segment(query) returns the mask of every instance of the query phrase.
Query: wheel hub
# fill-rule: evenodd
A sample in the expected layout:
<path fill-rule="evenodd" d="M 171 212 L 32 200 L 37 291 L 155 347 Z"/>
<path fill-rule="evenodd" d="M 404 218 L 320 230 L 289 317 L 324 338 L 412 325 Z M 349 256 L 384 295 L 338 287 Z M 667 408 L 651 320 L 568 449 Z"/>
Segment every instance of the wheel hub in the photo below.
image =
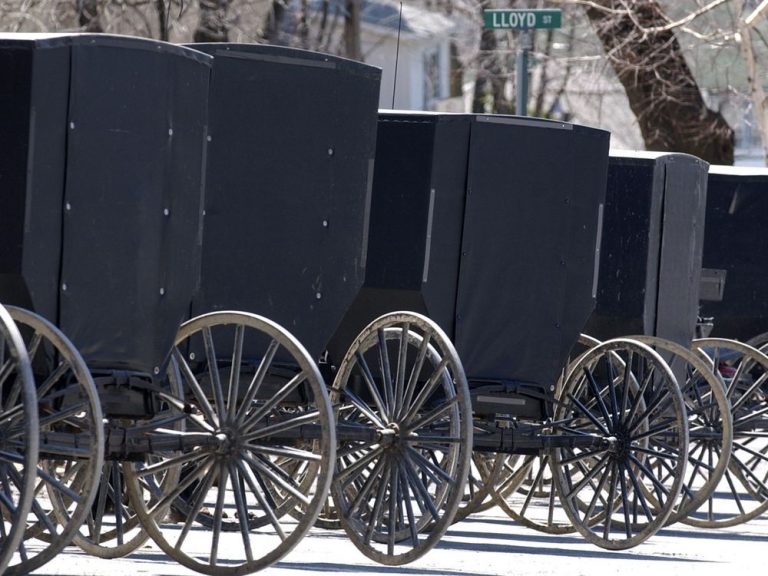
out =
<path fill-rule="evenodd" d="M 379 443 L 386 448 L 394 448 L 400 445 L 403 437 L 402 436 L 400 426 L 396 423 L 392 422 L 385 427 L 380 429 L 378 432 L 379 436 Z"/>
<path fill-rule="evenodd" d="M 613 435 L 608 438 L 609 449 L 614 455 L 617 460 L 625 460 L 628 458 L 633 446 L 632 438 L 628 430 L 621 426 L 617 426 L 613 433 Z"/>
<path fill-rule="evenodd" d="M 237 454 L 240 448 L 240 443 L 238 440 L 238 436 L 235 430 L 229 429 L 221 429 L 214 434 L 218 442 L 216 450 L 217 453 L 225 456 L 233 456 Z"/>

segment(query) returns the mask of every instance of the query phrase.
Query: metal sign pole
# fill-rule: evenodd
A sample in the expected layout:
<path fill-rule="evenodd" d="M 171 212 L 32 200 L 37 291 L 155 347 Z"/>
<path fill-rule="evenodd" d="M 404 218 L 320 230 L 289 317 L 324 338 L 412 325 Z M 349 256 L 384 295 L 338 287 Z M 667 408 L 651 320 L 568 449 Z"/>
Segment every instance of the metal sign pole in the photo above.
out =
<path fill-rule="evenodd" d="M 516 114 L 526 116 L 528 112 L 528 92 L 529 94 L 528 66 L 529 52 L 532 47 L 532 35 L 530 30 L 526 29 L 521 31 L 517 48 L 516 69 Z"/>

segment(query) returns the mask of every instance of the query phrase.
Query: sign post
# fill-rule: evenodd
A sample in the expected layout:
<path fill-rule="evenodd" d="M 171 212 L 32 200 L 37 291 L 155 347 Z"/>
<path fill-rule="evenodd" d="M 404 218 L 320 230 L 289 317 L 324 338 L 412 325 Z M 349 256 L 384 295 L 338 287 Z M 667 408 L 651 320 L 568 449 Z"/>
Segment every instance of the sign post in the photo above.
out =
<path fill-rule="evenodd" d="M 517 86 L 516 99 L 516 111 L 518 115 L 527 115 L 528 86 L 528 55 L 533 46 L 532 29 L 538 29 L 557 28 L 561 27 L 562 13 L 559 9 L 493 9 L 484 11 L 484 29 L 516 30 L 521 32 L 516 55 L 516 82 Z"/>

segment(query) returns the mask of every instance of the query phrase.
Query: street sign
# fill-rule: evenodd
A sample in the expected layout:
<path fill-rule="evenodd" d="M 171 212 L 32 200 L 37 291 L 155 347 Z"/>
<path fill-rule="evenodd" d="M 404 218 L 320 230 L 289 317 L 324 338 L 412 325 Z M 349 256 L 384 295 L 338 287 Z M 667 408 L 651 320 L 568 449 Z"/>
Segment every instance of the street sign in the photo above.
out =
<path fill-rule="evenodd" d="M 489 29 L 504 29 L 523 30 L 543 28 L 561 28 L 562 11 L 558 9 L 492 9 L 484 11 L 484 28 Z"/>

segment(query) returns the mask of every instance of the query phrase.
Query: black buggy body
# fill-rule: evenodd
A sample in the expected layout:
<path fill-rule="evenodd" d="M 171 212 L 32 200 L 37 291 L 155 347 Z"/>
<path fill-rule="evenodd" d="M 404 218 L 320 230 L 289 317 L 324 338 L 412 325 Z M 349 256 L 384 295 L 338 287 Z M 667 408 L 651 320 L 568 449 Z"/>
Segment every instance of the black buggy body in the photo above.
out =
<path fill-rule="evenodd" d="M 697 320 L 699 283 L 704 235 L 708 164 L 693 156 L 665 153 L 614 151 L 610 156 L 601 249 L 596 308 L 584 331 L 600 340 L 629 335 L 650 335 L 667 339 L 688 347 L 694 335 Z"/>

